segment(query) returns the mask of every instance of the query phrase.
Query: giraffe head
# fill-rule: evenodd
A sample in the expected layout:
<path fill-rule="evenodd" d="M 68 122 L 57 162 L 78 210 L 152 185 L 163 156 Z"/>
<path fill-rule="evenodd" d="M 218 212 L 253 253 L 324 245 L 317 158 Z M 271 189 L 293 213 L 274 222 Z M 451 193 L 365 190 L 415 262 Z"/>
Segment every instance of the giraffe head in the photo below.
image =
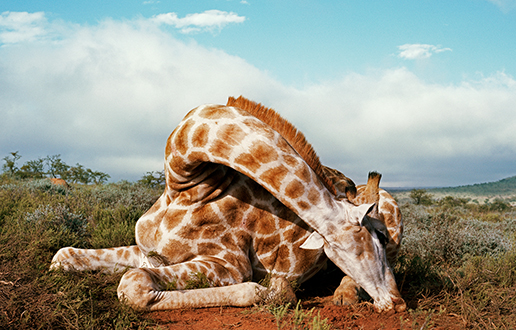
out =
<path fill-rule="evenodd" d="M 377 204 L 364 204 L 356 206 L 344 199 L 340 203 L 342 207 L 340 211 L 342 216 L 338 216 L 334 222 L 327 225 L 324 235 L 314 231 L 301 247 L 305 249 L 324 249 L 325 254 L 346 274 L 358 283 L 374 300 L 374 307 L 379 312 L 405 311 L 406 306 L 398 290 L 393 274 L 386 257 L 386 245 L 388 241 L 387 229 L 383 223 L 374 217 L 377 212 Z"/>

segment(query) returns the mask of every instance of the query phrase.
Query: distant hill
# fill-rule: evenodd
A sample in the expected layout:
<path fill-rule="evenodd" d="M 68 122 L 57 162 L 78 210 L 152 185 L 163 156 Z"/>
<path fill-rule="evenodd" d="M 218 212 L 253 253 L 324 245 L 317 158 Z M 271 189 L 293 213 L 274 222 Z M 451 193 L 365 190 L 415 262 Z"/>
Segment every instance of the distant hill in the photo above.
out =
<path fill-rule="evenodd" d="M 454 187 L 440 188 L 426 189 L 431 193 L 458 194 L 462 194 L 482 196 L 493 196 L 497 195 L 499 196 L 516 195 L 516 176 L 511 177 L 507 178 L 494 182 L 477 184 L 462 186 Z"/>

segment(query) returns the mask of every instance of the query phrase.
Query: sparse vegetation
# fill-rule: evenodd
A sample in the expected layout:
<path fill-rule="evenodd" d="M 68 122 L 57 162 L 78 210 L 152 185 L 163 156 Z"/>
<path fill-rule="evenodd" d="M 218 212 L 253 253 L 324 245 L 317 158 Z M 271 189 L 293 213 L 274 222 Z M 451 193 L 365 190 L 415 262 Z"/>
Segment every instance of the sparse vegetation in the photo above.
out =
<path fill-rule="evenodd" d="M 160 192 L 134 184 L 125 183 L 90 186 L 81 185 L 68 189 L 51 184 L 47 179 L 34 180 L 9 180 L 0 186 L 0 308 L 0 328 L 25 329 L 119 329 L 144 328 L 149 322 L 143 315 L 118 303 L 116 292 L 120 276 L 92 272 L 80 273 L 48 272 L 50 261 L 59 248 L 66 246 L 97 248 L 134 244 L 134 223 L 153 204 Z"/>
<path fill-rule="evenodd" d="M 445 311 L 450 314 L 457 315 L 464 327 L 480 329 L 502 329 L 507 325 L 516 325 L 516 292 L 514 288 L 516 284 L 516 244 L 515 239 L 516 213 L 513 207 L 502 201 L 480 205 L 469 202 L 465 199 L 447 196 L 426 206 L 409 203 L 401 205 L 405 226 L 405 232 L 398 262 L 394 267 L 400 285 L 405 297 L 418 298 L 417 304 L 409 301 L 411 312 L 421 314 L 426 311 L 425 319 L 430 317 L 428 324 L 432 323 L 432 317 L 439 317 L 437 312 L 428 313 L 428 311 Z"/>
<path fill-rule="evenodd" d="M 472 196 L 499 195 L 516 195 L 516 176 L 511 177 L 507 178 L 494 182 L 476 184 L 465 186 L 442 188 L 432 189 L 432 192 L 437 192 L 447 194 L 449 195 L 454 194 L 467 194 Z"/>
<path fill-rule="evenodd" d="M 315 314 L 315 308 L 308 310 L 303 310 L 301 306 L 301 301 L 298 302 L 295 308 L 291 309 L 290 303 L 283 305 L 268 305 L 267 307 L 269 311 L 274 317 L 276 321 L 276 325 L 278 330 L 286 328 L 286 329 L 301 330 L 329 330 L 333 328 L 327 319 L 321 319 L 320 313 Z"/>
<path fill-rule="evenodd" d="M 134 244 L 134 223 L 153 203 L 162 192 L 160 185 L 124 182 L 94 185 L 74 185 L 70 188 L 54 185 L 44 178 L 24 179 L 11 175 L 17 171 L 17 154 L 9 158 L 15 163 L 6 163 L 0 181 L 0 312 L 0 328 L 27 329 L 143 329 L 155 322 L 145 314 L 131 309 L 118 302 L 115 294 L 121 274 L 108 275 L 96 272 L 68 273 L 48 270 L 53 255 L 60 247 L 69 246 L 99 248 Z M 405 223 L 404 237 L 398 262 L 393 266 L 398 284 L 410 310 L 401 316 L 399 325 L 404 329 L 428 329 L 443 322 L 443 318 L 451 318 L 464 328 L 481 329 L 507 329 L 516 326 L 516 209 L 505 199 L 494 199 L 481 203 L 467 197 L 447 196 L 435 199 L 433 193 L 429 204 L 412 199 L 400 203 Z M 303 310 L 299 304 L 294 308 L 284 305 L 271 304 L 268 309 L 277 321 L 278 328 L 301 329 L 328 329 L 331 322 L 321 317 L 317 309 Z M 210 284 L 193 273 L 191 287 L 203 287 Z M 175 283 L 164 284 L 168 290 L 175 289 Z M 31 168 L 38 169 L 38 165 L 33 163 Z"/>

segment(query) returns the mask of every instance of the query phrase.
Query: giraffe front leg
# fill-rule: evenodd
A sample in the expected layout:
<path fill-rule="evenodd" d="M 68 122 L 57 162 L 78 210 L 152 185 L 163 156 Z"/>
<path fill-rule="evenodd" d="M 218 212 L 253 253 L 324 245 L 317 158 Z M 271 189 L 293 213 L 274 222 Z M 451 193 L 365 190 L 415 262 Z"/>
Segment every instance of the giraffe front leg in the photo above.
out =
<path fill-rule="evenodd" d="M 173 265 L 155 268 L 138 268 L 128 270 L 122 277 L 117 291 L 119 299 L 136 309 L 145 310 L 161 310 L 183 308 L 193 308 L 223 306 L 251 306 L 261 300 L 264 295 L 266 288 L 256 283 L 250 282 L 241 283 L 244 276 L 240 274 L 232 274 L 227 268 L 216 262 L 204 260 L 196 260 Z M 186 289 L 190 279 L 200 273 L 204 274 L 212 287 L 196 289 Z"/>
<path fill-rule="evenodd" d="M 132 246 L 102 249 L 81 249 L 70 247 L 66 247 L 59 250 L 53 257 L 50 267 L 51 270 L 61 268 L 68 271 L 100 270 L 107 273 L 111 273 L 123 271 L 128 267 L 132 268 L 139 267 L 144 257 L 137 245 Z"/>

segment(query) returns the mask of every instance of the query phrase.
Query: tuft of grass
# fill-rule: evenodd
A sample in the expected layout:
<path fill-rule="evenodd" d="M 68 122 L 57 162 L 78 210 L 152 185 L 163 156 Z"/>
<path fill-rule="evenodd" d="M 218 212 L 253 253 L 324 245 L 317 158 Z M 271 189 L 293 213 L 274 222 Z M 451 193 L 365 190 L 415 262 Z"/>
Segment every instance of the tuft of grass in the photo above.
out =
<path fill-rule="evenodd" d="M 201 272 L 197 272 L 190 274 L 190 278 L 187 280 L 185 288 L 186 290 L 191 289 L 208 288 L 213 286 L 212 284 L 205 274 Z"/>
<path fill-rule="evenodd" d="M 314 314 L 315 307 L 308 311 L 301 308 L 301 301 L 298 301 L 295 308 L 291 309 L 291 304 L 289 303 L 282 305 L 267 305 L 267 310 L 274 316 L 278 330 L 285 328 L 296 330 L 328 330 L 332 329 L 332 326 L 327 319 L 321 319 L 320 313 Z"/>
<path fill-rule="evenodd" d="M 284 319 L 287 314 L 290 304 L 285 304 L 287 305 L 278 305 L 280 306 L 272 305 L 268 306 L 268 309 L 270 313 L 274 316 L 278 330 L 282 329 L 284 327 L 288 324 Z"/>

